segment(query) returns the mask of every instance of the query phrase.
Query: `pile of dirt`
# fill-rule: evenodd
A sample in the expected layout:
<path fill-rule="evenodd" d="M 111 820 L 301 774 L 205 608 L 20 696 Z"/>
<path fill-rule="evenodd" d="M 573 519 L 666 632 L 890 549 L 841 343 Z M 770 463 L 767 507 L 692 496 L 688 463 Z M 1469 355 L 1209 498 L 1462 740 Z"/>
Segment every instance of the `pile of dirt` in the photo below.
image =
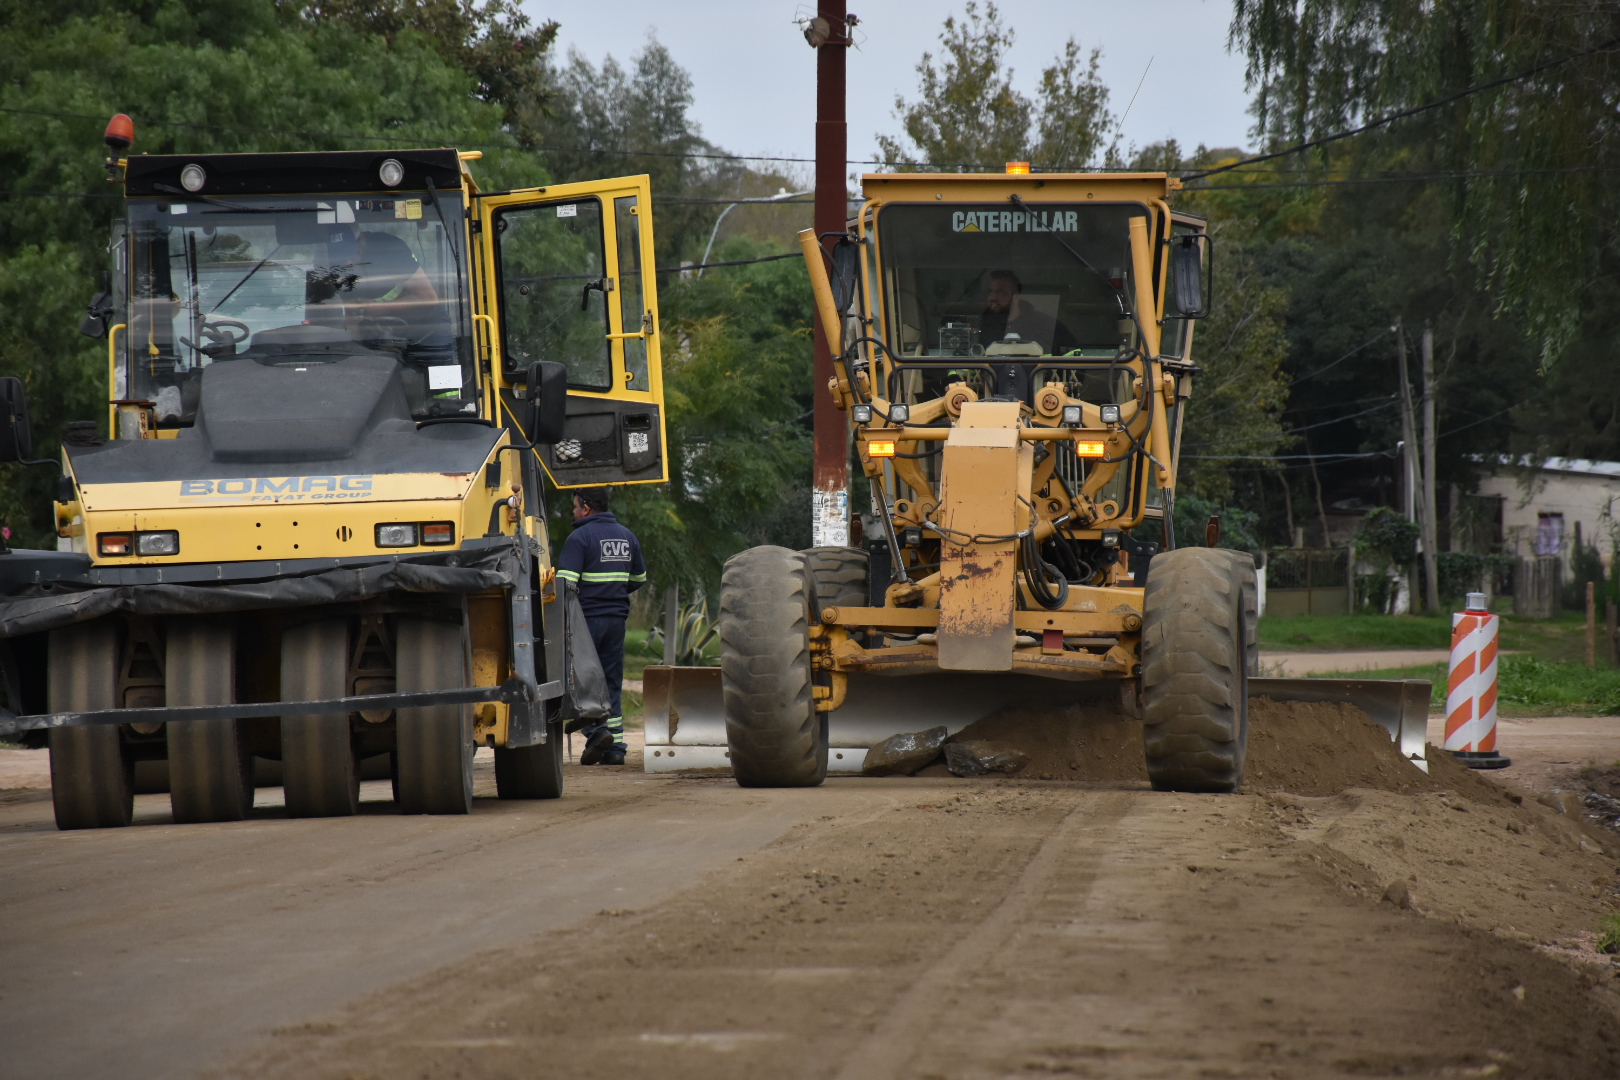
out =
<path fill-rule="evenodd" d="M 1245 787 L 1251 791 L 1283 791 L 1306 796 L 1332 795 L 1351 787 L 1377 789 L 1407 794 L 1438 789 L 1435 777 L 1427 776 L 1404 759 L 1385 728 L 1371 720 L 1362 709 L 1340 702 L 1276 702 L 1266 697 L 1250 701 L 1250 724 Z"/>
<path fill-rule="evenodd" d="M 981 740 L 1014 747 L 1029 756 L 1029 763 L 1016 774 L 1019 779 L 1072 780 L 1095 782 L 1147 781 L 1140 723 L 1105 704 L 1081 704 L 1065 708 L 1041 710 L 1005 709 L 971 724 L 952 737 L 951 742 Z"/>

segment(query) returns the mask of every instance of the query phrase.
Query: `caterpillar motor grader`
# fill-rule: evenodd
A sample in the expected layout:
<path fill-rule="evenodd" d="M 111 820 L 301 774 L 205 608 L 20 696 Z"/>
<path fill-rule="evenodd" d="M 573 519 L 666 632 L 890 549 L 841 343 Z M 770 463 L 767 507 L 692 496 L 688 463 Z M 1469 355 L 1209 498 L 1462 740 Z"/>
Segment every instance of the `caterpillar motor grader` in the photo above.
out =
<path fill-rule="evenodd" d="M 647 769 L 729 767 L 744 786 L 817 785 L 828 772 L 859 772 L 869 748 L 892 735 L 943 725 L 953 732 L 998 710 L 1109 701 L 1142 720 L 1147 773 L 1157 789 L 1233 792 L 1243 781 L 1249 696 L 1354 702 L 1387 727 L 1409 759 L 1422 763 L 1428 683 L 1260 679 L 1256 670 L 1256 568 L 1250 555 L 1215 547 L 1218 522 L 1210 523 L 1209 547 L 1174 548 L 1173 512 L 1181 430 L 1198 372 L 1192 353 L 1194 323 L 1211 310 L 1211 240 L 1203 221 L 1168 204 L 1179 183 L 1163 174 L 1030 175 L 867 174 L 864 205 L 829 252 L 810 231 L 801 235 L 819 316 L 838 357 L 828 392 L 849 417 L 853 446 L 871 488 L 872 526 L 865 546 L 797 551 L 765 546 L 738 553 L 725 567 L 720 604 L 720 668 L 647 669 Z"/>
<path fill-rule="evenodd" d="M 255 766 L 278 765 L 291 816 L 355 814 L 362 763 L 382 763 L 404 812 L 467 813 L 475 747 L 491 745 L 502 798 L 556 798 L 562 789 L 562 725 L 572 712 L 569 587 L 553 579 L 540 474 L 562 487 L 664 481 L 662 395 L 649 182 L 646 175 L 507 192 L 481 192 L 467 165 L 481 155 L 448 149 L 123 157 L 134 129 L 123 115 L 108 128 L 109 173 L 123 181 L 126 212 L 112 229 L 110 279 L 80 329 L 107 340 L 107 416 L 70 425 L 57 466 L 59 550 L 0 552 L 0 668 L 10 708 L 0 718 L 0 735 L 49 740 L 56 821 L 62 829 L 129 824 L 136 771 L 163 762 L 176 821 L 238 820 L 253 807 Z M 0 459 L 32 457 L 24 387 L 13 378 L 0 385 Z"/>

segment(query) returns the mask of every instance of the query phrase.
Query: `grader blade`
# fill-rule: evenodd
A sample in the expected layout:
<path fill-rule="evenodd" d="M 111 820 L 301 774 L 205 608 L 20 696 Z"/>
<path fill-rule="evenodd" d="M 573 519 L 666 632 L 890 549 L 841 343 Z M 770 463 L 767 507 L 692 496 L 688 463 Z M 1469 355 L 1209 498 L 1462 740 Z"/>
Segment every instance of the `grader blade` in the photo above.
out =
<path fill-rule="evenodd" d="M 1014 703 L 1033 709 L 1059 708 L 1080 703 L 1120 702 L 1120 683 L 1103 680 L 1079 682 L 1008 673 L 939 673 L 922 678 L 851 673 L 845 703 L 829 715 L 829 774 L 859 774 L 869 748 L 894 734 L 944 726 L 951 734 Z M 647 667 L 643 683 L 647 772 L 730 768 L 719 667 Z"/>
<path fill-rule="evenodd" d="M 1313 678 L 1251 678 L 1248 684 L 1250 701 L 1264 697 L 1279 702 L 1343 702 L 1359 708 L 1388 731 L 1405 758 L 1427 773 L 1426 751 L 1427 720 L 1432 688 L 1428 680 L 1329 679 Z"/>
<path fill-rule="evenodd" d="M 860 774 L 868 748 L 896 734 L 944 725 L 952 735 L 972 723 L 1011 706 L 1038 710 L 1085 704 L 1135 709 L 1121 696 L 1122 684 L 1113 680 L 1071 681 L 1018 674 L 942 672 L 926 678 L 851 674 L 845 704 L 829 715 L 828 771 L 832 774 Z M 649 666 L 644 673 L 645 770 L 653 773 L 730 768 L 720 674 L 718 667 Z M 1250 700 L 1263 697 L 1282 702 L 1345 702 L 1363 710 L 1390 733 L 1406 758 L 1427 772 L 1424 750 L 1430 683 L 1415 680 L 1250 679 Z"/>

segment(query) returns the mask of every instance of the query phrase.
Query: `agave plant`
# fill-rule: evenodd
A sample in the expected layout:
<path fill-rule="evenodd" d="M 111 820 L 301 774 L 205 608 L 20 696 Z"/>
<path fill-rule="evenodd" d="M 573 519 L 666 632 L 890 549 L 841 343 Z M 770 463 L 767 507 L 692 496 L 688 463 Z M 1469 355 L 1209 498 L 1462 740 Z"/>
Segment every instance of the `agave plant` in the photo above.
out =
<path fill-rule="evenodd" d="M 718 635 L 718 625 L 710 619 L 706 599 L 700 591 L 689 603 L 681 605 L 677 613 L 674 643 L 674 663 L 679 666 L 705 666 L 715 662 L 706 656 L 706 651 Z M 650 654 L 662 658 L 665 654 L 665 627 L 660 623 L 649 630 L 645 647 Z"/>

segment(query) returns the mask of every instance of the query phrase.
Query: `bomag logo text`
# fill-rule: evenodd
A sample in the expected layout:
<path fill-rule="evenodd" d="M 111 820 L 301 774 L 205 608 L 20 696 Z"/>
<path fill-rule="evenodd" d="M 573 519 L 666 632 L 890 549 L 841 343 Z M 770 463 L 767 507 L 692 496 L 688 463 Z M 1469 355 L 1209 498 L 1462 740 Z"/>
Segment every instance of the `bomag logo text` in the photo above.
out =
<path fill-rule="evenodd" d="M 213 500 L 225 498 L 272 502 L 349 500 L 371 498 L 372 475 L 330 475 L 181 481 L 180 497 Z"/>

